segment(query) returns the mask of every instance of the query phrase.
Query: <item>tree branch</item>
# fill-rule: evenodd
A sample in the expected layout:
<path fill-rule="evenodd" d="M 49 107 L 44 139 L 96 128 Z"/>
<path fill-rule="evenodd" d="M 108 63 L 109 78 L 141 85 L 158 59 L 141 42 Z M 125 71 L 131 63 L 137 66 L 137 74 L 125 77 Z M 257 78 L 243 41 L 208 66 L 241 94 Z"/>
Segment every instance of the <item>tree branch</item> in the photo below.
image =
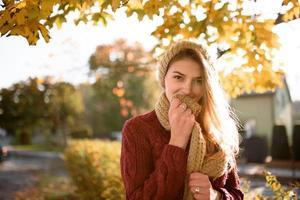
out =
<path fill-rule="evenodd" d="M 300 17 L 293 16 L 293 19 L 286 21 L 283 20 L 283 16 L 285 15 L 281 14 L 278 14 L 278 16 L 275 21 L 274 25 L 275 25 L 286 22 L 292 21 L 297 19 Z"/>

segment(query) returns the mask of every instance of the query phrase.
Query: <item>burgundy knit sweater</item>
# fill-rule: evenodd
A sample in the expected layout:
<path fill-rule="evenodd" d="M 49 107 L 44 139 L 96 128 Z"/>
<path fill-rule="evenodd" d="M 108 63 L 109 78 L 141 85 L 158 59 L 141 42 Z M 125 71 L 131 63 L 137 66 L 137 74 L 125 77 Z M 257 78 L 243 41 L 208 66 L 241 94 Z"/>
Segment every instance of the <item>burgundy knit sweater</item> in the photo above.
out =
<path fill-rule="evenodd" d="M 138 116 L 126 121 L 122 131 L 121 169 L 121 172 L 125 187 L 126 193 L 126 199 L 131 200 L 182 200 L 184 191 L 185 183 L 186 171 L 188 152 L 188 146 L 185 150 L 181 148 L 168 144 L 170 139 L 170 131 L 166 131 L 161 125 L 154 111 L 142 115 Z M 211 183 L 213 188 L 221 193 L 223 199 L 243 199 L 243 194 L 240 189 L 239 184 L 239 180 L 236 169 L 235 167 L 234 169 L 220 177 Z"/>

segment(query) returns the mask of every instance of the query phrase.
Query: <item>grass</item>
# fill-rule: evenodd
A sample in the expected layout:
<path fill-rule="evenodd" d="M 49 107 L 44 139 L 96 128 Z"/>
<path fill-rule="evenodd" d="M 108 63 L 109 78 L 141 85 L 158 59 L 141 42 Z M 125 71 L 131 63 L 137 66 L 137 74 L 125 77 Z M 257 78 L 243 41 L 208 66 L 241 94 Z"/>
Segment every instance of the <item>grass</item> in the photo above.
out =
<path fill-rule="evenodd" d="M 14 145 L 13 148 L 17 150 L 21 150 L 34 151 L 44 151 L 59 152 L 63 152 L 64 148 L 62 147 L 51 145 L 32 144 L 30 145 Z"/>

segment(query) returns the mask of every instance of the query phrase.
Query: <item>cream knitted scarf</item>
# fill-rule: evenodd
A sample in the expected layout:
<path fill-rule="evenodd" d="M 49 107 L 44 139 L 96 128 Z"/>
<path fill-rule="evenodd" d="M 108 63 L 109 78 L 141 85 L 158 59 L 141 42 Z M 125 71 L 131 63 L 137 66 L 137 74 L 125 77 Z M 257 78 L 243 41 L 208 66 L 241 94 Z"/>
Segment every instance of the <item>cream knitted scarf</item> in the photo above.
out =
<path fill-rule="evenodd" d="M 226 172 L 228 162 L 225 155 L 223 151 L 219 150 L 215 150 L 215 152 L 208 154 L 209 150 L 209 146 L 201 130 L 200 124 L 196 121 L 192 131 L 189 151 L 187 165 L 187 176 L 185 186 L 184 199 L 189 200 L 193 199 L 192 194 L 189 189 L 188 184 L 188 179 L 189 175 L 193 172 L 200 172 L 209 176 L 210 179 L 214 180 L 222 175 Z M 170 104 L 165 94 L 166 93 L 162 93 L 158 101 L 155 106 L 155 111 L 158 118 L 161 124 L 166 130 L 170 130 L 170 126 L 168 117 L 168 113 Z M 201 106 L 196 102 L 192 99 L 186 96 L 180 95 L 176 95 L 172 98 L 176 97 L 186 104 L 192 111 L 196 118 L 200 114 Z"/>

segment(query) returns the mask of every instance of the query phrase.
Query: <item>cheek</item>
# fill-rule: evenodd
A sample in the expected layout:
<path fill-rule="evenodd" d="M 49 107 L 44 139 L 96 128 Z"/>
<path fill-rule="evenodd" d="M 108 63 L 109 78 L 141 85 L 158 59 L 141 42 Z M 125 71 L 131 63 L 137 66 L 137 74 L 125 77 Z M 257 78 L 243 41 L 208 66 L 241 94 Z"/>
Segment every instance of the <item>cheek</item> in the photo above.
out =
<path fill-rule="evenodd" d="M 168 85 L 168 87 L 166 87 L 166 91 L 170 92 L 168 93 L 172 93 L 176 92 L 177 89 L 178 88 L 173 85 Z"/>
<path fill-rule="evenodd" d="M 179 90 L 177 84 L 171 81 L 165 81 L 165 92 L 168 99 L 170 102 L 170 100 L 174 94 L 176 94 L 178 91 Z"/>
<path fill-rule="evenodd" d="M 198 99 L 200 100 L 204 95 L 204 87 L 201 86 L 201 87 L 197 89 L 195 93 Z"/>
<path fill-rule="evenodd" d="M 168 99 L 170 101 L 175 92 L 174 90 L 175 89 L 169 86 L 166 86 L 165 88 L 165 92 Z"/>

